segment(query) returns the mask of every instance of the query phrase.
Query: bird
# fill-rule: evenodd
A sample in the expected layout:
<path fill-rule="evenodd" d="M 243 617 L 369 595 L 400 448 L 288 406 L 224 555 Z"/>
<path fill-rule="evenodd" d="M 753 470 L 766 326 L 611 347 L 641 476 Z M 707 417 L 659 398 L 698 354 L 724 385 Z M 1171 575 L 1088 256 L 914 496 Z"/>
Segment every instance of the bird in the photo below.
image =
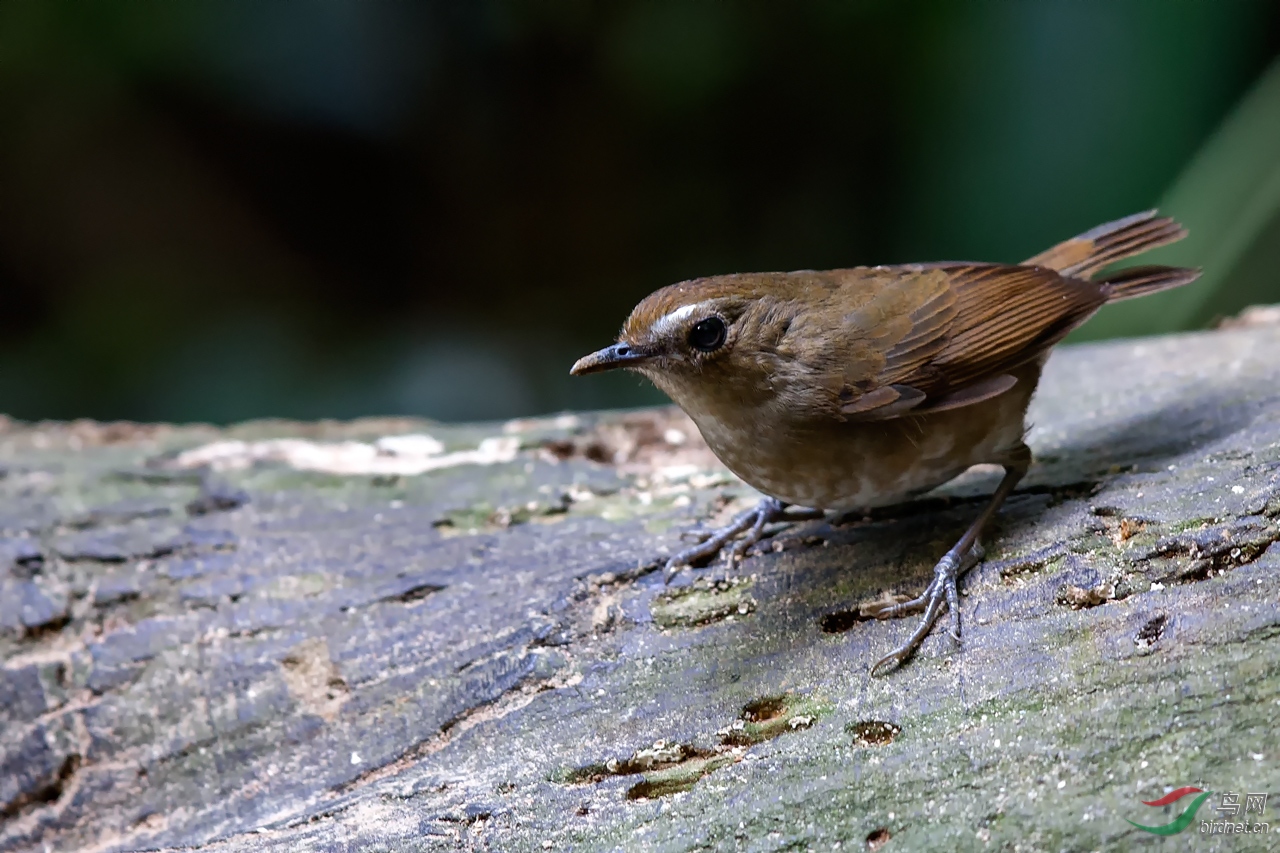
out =
<path fill-rule="evenodd" d="M 663 287 L 636 304 L 613 344 L 581 358 L 570 369 L 574 376 L 624 368 L 642 374 L 688 414 L 719 461 L 765 497 L 705 540 L 672 556 L 665 566 L 668 582 L 677 570 L 723 553 L 731 562 L 741 558 L 773 522 L 894 505 L 934 489 L 977 464 L 996 464 L 1005 472 L 989 501 L 955 544 L 941 557 L 923 594 L 909 601 L 878 606 L 873 615 L 884 619 L 923 613 L 912 635 L 871 667 L 873 676 L 900 667 L 913 655 L 946 607 L 953 641 L 961 640 L 958 578 L 984 556 L 979 541 L 985 527 L 1030 468 L 1033 455 L 1025 442 L 1027 409 L 1051 349 L 1104 305 L 1181 286 L 1198 278 L 1199 269 L 1148 265 L 1099 274 L 1116 262 L 1182 239 L 1188 233 L 1178 222 L 1150 210 L 1102 224 L 1019 263 L 939 262 L 701 277 Z"/>

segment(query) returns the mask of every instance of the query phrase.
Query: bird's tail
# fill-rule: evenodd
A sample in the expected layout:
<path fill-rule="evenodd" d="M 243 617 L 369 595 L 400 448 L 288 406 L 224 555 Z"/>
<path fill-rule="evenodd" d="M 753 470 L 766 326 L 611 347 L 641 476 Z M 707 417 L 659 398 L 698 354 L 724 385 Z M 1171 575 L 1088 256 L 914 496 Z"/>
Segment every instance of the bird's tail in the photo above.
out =
<path fill-rule="evenodd" d="M 1202 272 L 1198 269 L 1154 265 L 1127 268 L 1097 279 L 1107 297 L 1108 303 L 1142 296 L 1183 285 L 1195 280 Z"/>
<path fill-rule="evenodd" d="M 1182 239 L 1188 232 L 1172 218 L 1158 216 L 1154 209 L 1106 223 L 1056 245 L 1024 262 L 1028 266 L 1039 266 L 1055 270 L 1066 277 L 1090 279 L 1103 268 L 1115 262 Z M 1113 299 L 1129 298 L 1184 284 L 1194 279 L 1200 273 L 1195 270 L 1165 267 L 1144 267 L 1139 269 L 1130 269 L 1106 278 L 1114 294 Z"/>

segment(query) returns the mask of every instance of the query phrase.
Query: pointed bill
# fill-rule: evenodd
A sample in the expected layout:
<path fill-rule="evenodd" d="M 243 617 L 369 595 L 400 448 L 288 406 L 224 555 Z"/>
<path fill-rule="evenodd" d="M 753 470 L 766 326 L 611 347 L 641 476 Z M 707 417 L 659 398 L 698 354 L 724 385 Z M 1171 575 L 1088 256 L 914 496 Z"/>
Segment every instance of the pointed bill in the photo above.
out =
<path fill-rule="evenodd" d="M 649 355 L 624 342 L 620 342 L 579 359 L 570 370 L 571 375 L 580 375 L 614 369 L 633 367 L 649 359 Z"/>

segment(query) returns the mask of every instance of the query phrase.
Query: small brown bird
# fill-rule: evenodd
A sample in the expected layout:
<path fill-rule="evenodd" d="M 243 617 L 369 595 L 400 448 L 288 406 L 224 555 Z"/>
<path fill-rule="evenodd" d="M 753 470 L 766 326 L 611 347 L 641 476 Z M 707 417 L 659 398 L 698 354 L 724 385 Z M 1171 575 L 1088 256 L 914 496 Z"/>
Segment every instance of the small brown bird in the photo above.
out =
<path fill-rule="evenodd" d="M 981 558 L 978 536 L 1027 470 L 1032 456 L 1024 441 L 1025 414 L 1050 348 L 1106 304 L 1183 285 L 1198 277 L 1198 270 L 1158 266 L 1133 267 L 1095 279 L 1096 274 L 1111 263 L 1181 239 L 1187 233 L 1175 222 L 1149 211 L 1102 225 L 1016 265 L 954 262 L 716 276 L 678 283 L 658 290 L 636 306 L 613 345 L 578 360 L 570 372 L 577 375 L 618 368 L 634 369 L 650 379 L 689 415 L 714 453 L 741 479 L 769 497 L 699 544 L 670 558 L 666 571 L 715 555 L 741 534 L 743 538 L 728 549 L 730 560 L 742 556 L 770 522 L 796 518 L 783 512 L 788 505 L 843 512 L 894 504 L 937 487 L 978 463 L 998 463 L 1006 472 L 985 509 L 935 567 L 933 581 L 918 599 L 880 609 L 879 618 L 925 612 L 913 636 L 871 668 L 904 662 L 927 635 L 945 603 L 951 614 L 951 636 L 960 641 L 957 576 Z"/>

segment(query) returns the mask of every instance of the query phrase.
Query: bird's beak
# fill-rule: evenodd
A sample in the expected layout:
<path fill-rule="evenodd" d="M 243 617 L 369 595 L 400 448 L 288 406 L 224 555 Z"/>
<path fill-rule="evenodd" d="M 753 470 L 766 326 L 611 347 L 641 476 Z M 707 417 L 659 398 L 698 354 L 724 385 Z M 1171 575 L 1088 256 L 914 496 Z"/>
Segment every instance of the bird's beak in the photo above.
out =
<path fill-rule="evenodd" d="M 650 359 L 650 355 L 624 342 L 620 342 L 579 359 L 570 370 L 571 375 L 579 375 L 621 368 L 633 367 Z"/>

